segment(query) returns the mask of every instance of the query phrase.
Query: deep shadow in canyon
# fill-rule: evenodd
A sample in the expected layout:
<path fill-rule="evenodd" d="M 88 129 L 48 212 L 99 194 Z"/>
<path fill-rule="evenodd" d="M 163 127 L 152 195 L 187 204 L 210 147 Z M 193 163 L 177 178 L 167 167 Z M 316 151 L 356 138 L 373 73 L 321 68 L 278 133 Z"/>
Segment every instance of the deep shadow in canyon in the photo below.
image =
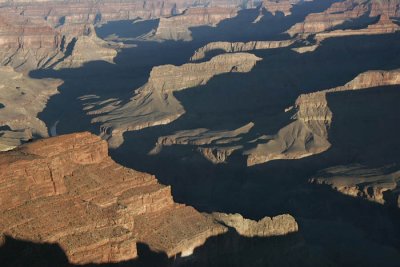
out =
<path fill-rule="evenodd" d="M 319 260 L 326 266 L 337 264 L 341 266 L 394 266 L 400 258 L 399 212 L 395 209 L 342 195 L 325 186 L 310 185 L 307 180 L 319 170 L 332 166 L 361 163 L 367 166 L 400 164 L 398 152 L 399 116 L 395 102 L 399 97 L 398 88 L 380 88 L 357 92 L 336 93 L 328 96 L 328 104 L 334 115 L 329 137 L 332 147 L 325 153 L 298 160 L 278 160 L 250 168 L 246 167 L 245 158 L 239 153 L 233 155 L 227 164 L 214 165 L 205 159 L 191 147 L 165 147 L 159 155 L 148 155 L 158 138 L 182 130 L 198 128 L 208 128 L 213 130 L 234 129 L 254 121 L 255 127 L 240 142 L 247 148 L 253 147 L 247 142 L 263 134 L 273 134 L 290 122 L 290 115 L 282 111 L 292 105 L 299 94 L 313 92 L 342 85 L 363 72 L 374 69 L 389 70 L 400 67 L 400 34 L 391 35 L 346 37 L 326 40 L 315 52 L 299 54 L 288 48 L 254 51 L 250 52 L 264 59 L 249 73 L 231 73 L 216 76 L 204 86 L 191 88 L 175 94 L 187 112 L 177 120 L 167 125 L 154 127 L 124 134 L 125 143 L 110 154 L 119 163 L 137 170 L 155 174 L 161 183 L 171 185 L 175 201 L 187 204 L 206 212 L 218 211 L 232 213 L 238 212 L 253 219 L 285 213 L 291 213 L 299 223 L 301 239 L 312 253 L 310 261 Z M 52 70 L 41 70 L 30 73 L 34 77 L 49 77 L 63 79 L 64 83 L 59 89 L 61 93 L 51 98 L 40 118 L 50 127 L 55 121 L 60 120 L 57 130 L 59 134 L 87 130 L 99 134 L 99 125 L 89 123 L 91 118 L 82 110 L 84 105 L 90 103 L 94 99 L 82 100 L 78 98 L 87 95 L 95 95 L 99 101 L 115 98 L 127 103 L 135 90 L 146 82 L 152 67 L 165 64 L 185 64 L 195 49 L 212 40 L 248 41 L 246 35 L 217 35 L 236 23 L 253 17 L 241 14 L 237 18 L 220 23 L 216 28 L 204 27 L 192 30 L 194 42 L 135 42 L 138 47 L 121 50 L 113 64 L 102 62 L 91 62 L 78 69 Z M 286 18 L 278 15 L 276 25 L 264 35 L 260 33 L 261 29 L 248 27 L 246 31 L 249 37 L 256 32 L 259 39 L 280 39 L 280 33 L 305 16 L 301 11 L 293 10 L 293 15 Z M 278 262 L 289 257 L 282 248 L 290 248 L 290 242 L 283 241 L 276 246 L 283 252 L 277 252 L 274 259 Z M 212 255 L 216 245 L 209 241 L 205 246 L 196 251 L 200 255 Z M 230 246 L 215 257 L 215 266 L 222 266 L 220 261 L 228 257 Z M 261 253 L 250 254 L 256 267 L 259 255 L 261 263 L 268 258 Z M 238 241 L 238 248 L 245 247 L 249 241 Z M 265 20 L 274 20 L 271 15 L 265 14 Z M 153 255 L 162 261 L 164 255 Z M 271 266 L 278 266 L 272 261 Z"/>

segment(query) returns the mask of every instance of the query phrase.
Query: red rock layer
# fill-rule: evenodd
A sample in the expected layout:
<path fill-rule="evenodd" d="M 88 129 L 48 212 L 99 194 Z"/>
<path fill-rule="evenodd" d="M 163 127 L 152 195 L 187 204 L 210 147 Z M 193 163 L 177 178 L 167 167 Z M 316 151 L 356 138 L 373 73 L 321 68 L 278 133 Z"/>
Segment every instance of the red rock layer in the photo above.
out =
<path fill-rule="evenodd" d="M 151 249 L 164 252 L 169 256 L 189 251 L 204 243 L 209 236 L 224 232 L 225 228 L 205 217 L 192 208 L 174 203 L 170 188 L 159 184 L 154 176 L 122 167 L 113 161 L 107 154 L 107 143 L 96 136 L 86 133 L 79 133 L 46 139 L 24 145 L 15 150 L 0 154 L 0 235 L 9 235 L 14 238 L 38 242 L 58 243 L 64 250 L 70 262 L 77 264 L 115 262 L 137 257 L 136 245 L 138 241 L 148 244 Z"/>

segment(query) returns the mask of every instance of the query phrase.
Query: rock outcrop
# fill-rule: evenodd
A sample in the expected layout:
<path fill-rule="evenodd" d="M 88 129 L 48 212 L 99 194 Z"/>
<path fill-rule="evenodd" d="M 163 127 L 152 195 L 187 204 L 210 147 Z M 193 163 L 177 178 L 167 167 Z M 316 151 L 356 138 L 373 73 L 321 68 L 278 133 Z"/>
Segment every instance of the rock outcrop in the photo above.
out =
<path fill-rule="evenodd" d="M 387 17 L 400 17 L 400 2 L 397 0 L 394 1 L 390 0 L 347 0 L 334 3 L 326 10 L 320 13 L 313 13 L 308 15 L 304 21 L 296 24 L 287 31 L 291 36 L 298 34 L 306 35 L 320 33 L 333 30 L 337 28 L 344 30 L 348 27 L 356 27 L 358 28 L 366 24 L 370 24 L 373 18 L 380 16 Z M 363 31 L 372 32 L 378 29 L 373 27 Z"/>
<path fill-rule="evenodd" d="M 251 50 L 274 49 L 287 47 L 295 43 L 295 40 L 284 40 L 280 41 L 254 41 L 243 43 L 245 42 L 212 42 L 196 50 L 194 54 L 191 58 L 191 61 L 196 61 L 204 59 L 208 53 L 217 50 L 221 50 L 227 53 L 244 52 L 253 51 Z"/>
<path fill-rule="evenodd" d="M 332 93 L 351 90 L 358 90 L 376 87 L 385 86 L 396 85 L 400 84 L 400 70 L 394 70 L 392 71 L 370 71 L 360 74 L 354 79 L 343 86 L 325 90 L 313 93 L 300 95 L 297 99 L 295 104 L 296 114 L 292 117 L 296 120 L 280 130 L 277 135 L 266 143 L 260 144 L 255 148 L 246 152 L 248 156 L 247 162 L 248 166 L 254 165 L 277 159 L 297 159 L 320 153 L 327 150 L 330 146 L 328 129 L 332 122 L 333 115 L 330 109 L 326 96 Z"/>
<path fill-rule="evenodd" d="M 103 136 L 111 138 L 109 141 L 112 147 L 118 147 L 123 141 L 122 134 L 127 131 L 132 131 L 163 124 L 167 124 L 175 120 L 184 114 L 185 110 L 173 94 L 174 92 L 206 84 L 211 78 L 219 74 L 234 72 L 249 72 L 256 64 L 261 59 L 252 54 L 246 53 L 236 53 L 234 54 L 225 54 L 214 57 L 210 61 L 201 63 L 190 63 L 179 66 L 167 65 L 155 67 L 151 71 L 149 80 L 145 85 L 135 91 L 135 95 L 130 102 L 122 106 L 114 105 L 111 111 L 103 115 L 94 118 L 91 122 L 98 122 L 102 123 L 101 130 Z M 96 114 L 99 114 L 95 111 L 90 111 Z"/>
<path fill-rule="evenodd" d="M 373 169 L 360 165 L 352 165 L 348 166 L 337 166 L 321 171 L 314 177 L 310 179 L 311 183 L 330 185 L 334 189 L 346 195 L 365 199 L 371 201 L 400 208 L 400 171 L 395 170 L 391 167 L 377 169 Z"/>
<path fill-rule="evenodd" d="M 234 17 L 237 15 L 238 7 L 232 6 L 234 7 L 198 7 L 190 8 L 183 13 L 183 14 L 166 18 L 160 18 L 159 26 L 157 28 L 154 38 L 161 40 L 178 40 L 191 41 L 192 39 L 190 27 L 203 26 L 216 26 L 220 21 Z"/>
<path fill-rule="evenodd" d="M 52 66 L 54 69 L 69 68 L 77 68 L 81 67 L 85 63 L 95 61 L 104 61 L 112 63 L 118 52 L 106 42 L 99 38 L 97 36 L 93 27 L 90 27 L 88 30 L 86 35 L 78 36 L 75 40 L 71 41 L 71 45 L 70 52 L 65 54 L 64 58 L 57 62 Z"/>
<path fill-rule="evenodd" d="M 293 6 L 303 1 L 301 0 L 265 0 L 263 1 L 262 2 L 262 7 L 275 16 L 278 12 L 282 13 L 286 16 L 291 15 L 291 10 Z M 314 1 L 312 0 L 307 0 L 310 1 Z"/>
<path fill-rule="evenodd" d="M 64 1 L 51 0 L 47 1 L 3 1 L 0 7 L 0 64 L 11 66 L 18 70 L 27 71 L 35 69 L 54 67 L 58 68 L 69 67 L 78 67 L 86 62 L 96 60 L 103 60 L 111 62 L 117 53 L 115 49 L 105 42 L 97 38 L 92 26 L 116 20 L 122 20 L 147 19 L 165 17 L 169 17 L 165 22 L 172 22 L 171 31 L 179 31 L 179 27 L 186 27 L 198 25 L 215 25 L 219 20 L 236 15 L 236 9 L 242 2 L 217 1 L 215 6 L 208 1 L 145 1 L 123 0 L 81 1 L 68 0 Z M 187 9 L 194 6 L 199 6 L 199 8 Z M 175 16 L 185 12 L 182 16 Z M 164 23 L 162 18 L 161 27 Z"/>
<path fill-rule="evenodd" d="M 257 221 L 249 219 L 243 218 L 243 216 L 239 214 L 229 214 L 214 212 L 216 213 L 212 213 L 212 217 L 217 221 L 229 227 L 233 228 L 241 235 L 247 237 L 266 237 L 288 235 L 288 234 L 298 232 L 298 225 L 296 221 L 292 216 L 288 214 L 280 215 L 273 217 L 265 217 Z"/>
<path fill-rule="evenodd" d="M 394 23 L 386 14 L 381 14 L 379 20 L 377 23 L 369 25 L 365 28 L 356 30 L 338 30 L 316 34 L 315 39 L 318 43 L 326 39 L 334 37 L 350 36 L 363 35 L 387 34 L 396 32 L 400 30 L 400 26 Z"/>
<path fill-rule="evenodd" d="M 248 123 L 242 127 L 232 130 L 212 131 L 208 129 L 197 129 L 180 131 L 168 136 L 159 137 L 157 143 L 150 153 L 151 154 L 159 154 L 164 147 L 171 146 L 193 146 L 197 148 L 198 152 L 202 154 L 206 159 L 215 164 L 226 162 L 229 156 L 235 151 L 243 148 L 243 146 L 240 142 L 243 135 L 247 134 L 254 126 L 254 123 Z"/>
<path fill-rule="evenodd" d="M 63 83 L 59 80 L 49 79 L 32 79 L 21 73 L 16 72 L 10 67 L 0 67 L 0 150 L 9 150 L 22 143 L 21 142 L 30 140 L 33 136 L 40 137 L 46 137 L 48 132 L 46 125 L 42 121 L 37 118 L 37 114 L 44 109 L 49 98 L 53 95 L 58 93 L 57 88 Z"/>
<path fill-rule="evenodd" d="M 225 232 L 226 228 L 188 206 L 174 203 L 170 188 L 159 184 L 154 176 L 122 167 L 113 161 L 108 155 L 106 142 L 89 133 L 79 133 L 50 138 L 23 145 L 12 151 L 0 153 L 0 236 L 7 235 L 14 238 L 36 242 L 56 243 L 60 245 L 71 263 L 76 264 L 119 262 L 137 257 L 137 242 L 147 243 L 152 250 L 165 253 L 170 257 L 179 253 L 190 254 L 194 248 L 203 244 L 208 237 Z"/>

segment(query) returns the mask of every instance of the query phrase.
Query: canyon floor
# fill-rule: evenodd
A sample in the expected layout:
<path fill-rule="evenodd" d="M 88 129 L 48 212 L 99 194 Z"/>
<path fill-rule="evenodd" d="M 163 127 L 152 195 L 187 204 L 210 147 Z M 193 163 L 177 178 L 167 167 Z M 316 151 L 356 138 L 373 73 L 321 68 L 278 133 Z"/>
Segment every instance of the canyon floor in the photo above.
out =
<path fill-rule="evenodd" d="M 77 132 L 91 132 L 83 134 L 91 143 L 102 144 L 100 160 L 96 161 L 99 149 L 72 147 L 97 162 L 79 162 L 73 158 L 72 170 L 63 171 L 57 183 L 66 185 L 65 191 L 42 194 L 47 185 L 25 198 L 17 187 L 37 190 L 30 184 L 11 186 L 8 181 L 14 174 L 0 169 L 1 215 L 0 229 L 4 235 L 0 241 L 0 261 L 12 266 L 213 266 L 398 266 L 400 259 L 400 152 L 398 102 L 400 98 L 400 3 L 396 1 L 283 1 L 265 1 L 255 6 L 242 2 L 226 4 L 224 9 L 210 7 L 200 11 L 192 6 L 178 15 L 179 4 L 165 16 L 146 10 L 152 14 L 143 19 L 103 17 L 106 21 L 84 29 L 89 33 L 73 42 L 79 43 L 74 52 L 60 49 L 45 67 L 30 67 L 12 62 L 0 71 L 9 94 L 0 97 L 0 145 L 13 150 L 0 153 L 0 165 L 6 170 L 43 156 L 43 161 L 71 159 L 63 147 L 57 155 L 37 154 L 35 143 L 26 140 L 55 136 L 43 142 L 44 151 L 53 151 L 52 142 L 59 142 Z M 65 224 L 40 219 L 33 211 L 37 206 L 54 216 L 53 203 L 78 203 L 82 200 L 101 207 L 96 215 L 86 212 L 83 204 L 75 204 L 90 221 L 110 216 L 116 220 L 108 229 L 125 229 L 120 240 L 104 237 L 81 244 L 74 236 L 85 232 L 82 227 L 97 229 L 93 223 L 72 222 L 68 231 L 58 229 Z M 120 186 L 125 180 L 108 181 L 98 167 L 133 169 L 135 173 L 125 189 Z M 149 182 L 157 195 L 145 211 L 138 212 L 141 206 L 124 195 L 131 191 L 140 196 Z M 74 190 L 87 175 L 101 184 L 95 188 L 104 195 L 101 201 L 80 191 L 72 197 Z M 279 226 L 263 222 L 270 217 L 278 217 L 288 213 L 296 222 L 296 231 L 286 230 L 287 220 Z M 55 225 L 45 238 L 40 230 L 28 230 L 31 221 L 32 226 Z M 13 106 L 37 101 L 38 107 L 14 111 Z M 40 80 L 43 95 L 35 94 Z M 68 245 L 75 242 L 82 246 L 77 249 Z M 279 234 L 264 232 L 276 228 Z M 17 216 L 26 212 L 28 220 Z M 103 146 L 109 146 L 109 157 Z M 109 176 L 120 177 L 120 172 Z"/>

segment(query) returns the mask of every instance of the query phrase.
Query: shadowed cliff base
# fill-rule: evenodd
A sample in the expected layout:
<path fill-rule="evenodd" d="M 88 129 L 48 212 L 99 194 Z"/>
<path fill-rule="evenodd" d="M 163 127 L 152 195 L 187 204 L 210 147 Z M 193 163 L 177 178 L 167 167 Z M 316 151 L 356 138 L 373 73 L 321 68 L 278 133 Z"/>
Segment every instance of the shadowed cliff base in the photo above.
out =
<path fill-rule="evenodd" d="M 177 256 L 173 258 L 168 258 L 166 254 L 153 251 L 144 243 L 137 243 L 138 258 L 123 262 L 104 264 L 97 264 L 75 265 L 69 263 L 62 249 L 56 244 L 39 244 L 21 240 L 17 240 L 9 237 L 5 237 L 5 243 L 0 249 L 0 259 L 3 266 L 58 266 L 62 267 L 67 266 L 85 266 L 89 267 L 102 266 L 133 266 L 159 267 L 178 266 L 280 266 L 337 266 L 336 263 L 323 258 L 320 252 L 307 245 L 301 235 L 295 234 L 280 237 L 260 238 L 259 237 L 249 238 L 241 236 L 232 229 L 227 233 L 220 236 L 209 238 L 203 246 L 196 248 L 192 255 L 185 257 Z"/>

